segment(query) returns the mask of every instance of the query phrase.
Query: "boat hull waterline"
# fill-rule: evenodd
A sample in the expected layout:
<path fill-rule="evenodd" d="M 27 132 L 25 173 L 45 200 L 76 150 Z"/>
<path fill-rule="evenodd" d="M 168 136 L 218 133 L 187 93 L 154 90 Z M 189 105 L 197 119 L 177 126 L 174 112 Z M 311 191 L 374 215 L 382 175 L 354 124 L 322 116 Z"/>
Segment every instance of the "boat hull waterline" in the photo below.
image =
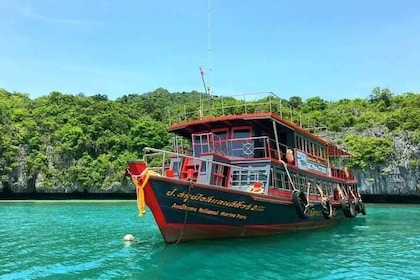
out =
<path fill-rule="evenodd" d="M 340 203 L 332 203 L 332 219 L 326 219 L 322 212 L 322 204 L 314 202 L 307 212 L 307 218 L 303 219 L 299 216 L 296 206 L 290 199 L 275 198 L 253 193 L 247 193 L 231 189 L 205 185 L 190 181 L 180 180 L 152 174 L 145 183 L 144 190 L 145 203 L 151 211 L 166 243 L 175 243 L 198 239 L 231 238 L 239 238 L 274 235 L 280 233 L 323 228 L 345 219 Z M 143 162 L 132 162 L 128 165 L 139 174 L 144 172 L 145 167 Z M 144 178 L 134 175 L 132 170 L 132 176 L 141 182 Z"/>

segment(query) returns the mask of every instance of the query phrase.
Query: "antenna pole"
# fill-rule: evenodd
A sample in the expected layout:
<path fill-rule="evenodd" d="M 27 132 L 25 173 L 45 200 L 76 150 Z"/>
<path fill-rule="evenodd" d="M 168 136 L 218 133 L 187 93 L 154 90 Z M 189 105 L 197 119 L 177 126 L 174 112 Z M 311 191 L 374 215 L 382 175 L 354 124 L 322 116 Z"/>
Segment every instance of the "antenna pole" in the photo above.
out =
<path fill-rule="evenodd" d="M 204 88 L 206 95 L 207 97 L 208 93 L 204 77 L 204 71 L 200 66 L 200 72 Z M 203 119 L 203 103 L 201 91 L 200 93 L 200 119 Z"/>
<path fill-rule="evenodd" d="M 212 71 L 211 54 L 211 0 L 208 0 L 208 53 L 209 73 L 213 72 Z M 209 86 L 206 91 L 206 93 L 211 94 L 211 91 L 210 86 Z"/>

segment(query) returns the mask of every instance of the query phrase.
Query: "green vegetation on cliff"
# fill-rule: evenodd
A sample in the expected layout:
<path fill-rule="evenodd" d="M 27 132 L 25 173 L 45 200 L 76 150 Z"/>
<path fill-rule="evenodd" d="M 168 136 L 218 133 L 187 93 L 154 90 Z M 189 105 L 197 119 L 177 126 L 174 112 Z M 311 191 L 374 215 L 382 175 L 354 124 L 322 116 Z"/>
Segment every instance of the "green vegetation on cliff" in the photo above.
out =
<path fill-rule="evenodd" d="M 174 118 L 170 111 L 199 111 L 200 99 L 205 95 L 198 92 L 170 93 L 164 89 L 160 88 L 150 93 L 125 95 L 115 100 L 110 100 L 104 95 L 86 96 L 82 94 L 70 95 L 57 92 L 31 100 L 27 94 L 13 93 L 0 89 L 0 180 L 4 188 L 12 188 L 14 184 L 28 185 L 28 190 L 34 190 L 36 178 L 41 178 L 44 188 L 48 190 L 58 186 L 67 187 L 77 185 L 81 188 L 100 188 L 108 186 L 113 182 L 120 181 L 127 160 L 141 157 L 143 148 L 147 146 L 162 148 L 171 146 L 171 136 L 167 131 L 167 126 Z M 386 135 L 365 137 L 355 133 L 381 125 L 394 133 L 410 132 L 412 136 L 410 140 L 413 145 L 418 145 L 420 141 L 420 95 L 413 93 L 394 95 L 387 89 L 375 88 L 369 98 L 351 100 L 347 99 L 331 102 L 318 97 L 310 98 L 304 101 L 299 97 L 292 97 L 287 100 L 281 100 L 281 106 L 275 108 L 283 117 L 302 124 L 306 127 L 317 127 L 324 125 L 331 131 L 339 132 L 351 128 L 356 132 L 348 135 L 340 143 L 347 146 L 355 156 L 351 163 L 354 167 L 365 168 L 386 161 L 393 152 L 392 140 Z M 241 103 L 240 99 L 207 97 L 204 104 L 222 102 L 228 113 L 240 113 L 233 105 Z M 412 159 L 412 166 L 418 166 L 418 160 Z M 18 174 L 25 174 L 26 178 L 17 178 Z"/>

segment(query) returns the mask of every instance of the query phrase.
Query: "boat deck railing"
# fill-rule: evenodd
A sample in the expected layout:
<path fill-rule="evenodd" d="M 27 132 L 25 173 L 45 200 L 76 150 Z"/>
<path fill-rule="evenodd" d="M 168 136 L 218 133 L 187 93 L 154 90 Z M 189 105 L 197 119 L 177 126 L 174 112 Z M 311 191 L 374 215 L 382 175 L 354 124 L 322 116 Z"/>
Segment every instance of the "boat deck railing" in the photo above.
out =
<path fill-rule="evenodd" d="M 193 146 L 192 150 L 194 155 L 197 156 L 204 153 L 214 153 L 230 158 L 242 158 L 246 159 L 255 158 L 270 158 L 279 159 L 279 157 L 285 159 L 287 149 L 293 150 L 293 148 L 279 142 L 280 150 L 280 156 L 277 150 L 276 141 L 266 136 L 252 137 L 229 139 L 225 139 L 211 132 L 210 133 L 192 134 Z M 179 148 L 175 147 L 175 150 L 182 150 Z"/>
<path fill-rule="evenodd" d="M 300 110 L 292 107 L 289 101 L 281 98 L 276 94 L 272 92 L 254 92 L 256 93 L 234 94 L 228 96 L 220 95 L 221 96 L 200 93 L 199 98 L 199 105 L 197 111 L 197 99 L 193 99 L 190 103 L 178 106 L 172 106 L 167 108 L 168 120 L 169 125 L 177 123 L 185 122 L 214 117 L 243 114 L 260 113 L 273 113 L 277 115 L 281 118 L 289 121 L 299 126 L 303 129 L 324 139 L 328 131 L 328 127 L 324 124 L 317 121 L 308 116 L 304 116 Z"/>
<path fill-rule="evenodd" d="M 205 94 L 200 94 L 199 101 L 199 107 L 197 111 L 197 100 L 193 100 L 191 104 L 185 104 L 182 106 L 168 108 L 168 115 L 169 125 L 177 123 L 203 119 L 206 118 L 240 114 L 257 113 L 274 113 L 286 119 L 299 125 L 303 128 L 313 132 L 316 130 L 325 130 L 326 126 L 315 122 L 308 118 L 305 119 L 300 111 L 292 107 L 288 101 L 281 98 L 273 92 L 255 92 L 257 93 L 235 94 L 227 96 L 221 95 L 220 96 Z"/>
<path fill-rule="evenodd" d="M 148 164 L 148 168 L 163 176 L 195 181 L 202 183 L 223 187 L 231 187 L 236 189 L 245 191 L 256 182 L 261 182 L 265 186 L 268 182 L 268 175 L 265 171 L 237 165 L 215 161 L 205 157 L 199 157 L 186 155 L 164 150 L 152 148 L 145 148 L 144 151 L 143 160 Z M 230 181 L 230 185 L 226 186 L 220 176 L 230 176 L 230 174 L 223 174 L 223 171 L 214 170 L 211 173 L 212 168 L 217 166 L 220 170 L 224 169 L 219 167 L 228 167 L 232 172 L 232 177 Z M 192 166 L 191 173 L 184 177 L 182 175 L 187 160 L 189 160 L 189 164 Z"/>
<path fill-rule="evenodd" d="M 319 188 L 321 188 L 324 194 L 332 197 L 334 186 L 338 185 L 345 189 L 351 186 L 357 187 L 354 182 L 346 183 L 338 183 L 327 179 L 305 180 L 305 177 L 300 176 L 296 173 L 292 173 L 289 179 L 284 171 L 277 170 L 275 174 L 270 175 L 268 169 L 264 168 L 254 168 L 249 165 L 243 166 L 235 164 L 224 163 L 219 161 L 215 161 L 205 156 L 198 157 L 181 154 L 169 151 L 151 148 L 145 148 L 143 159 L 148 164 L 148 168 L 161 176 L 211 185 L 222 188 L 231 188 L 239 191 L 252 192 L 253 187 L 257 182 L 262 183 L 263 188 L 261 193 L 268 195 L 290 197 L 291 191 L 296 188 L 307 193 L 312 201 L 320 201 L 321 199 Z M 183 177 L 184 170 L 183 166 L 190 165 L 195 167 L 184 173 L 190 173 Z M 231 171 L 228 173 L 223 173 L 224 166 Z M 229 177 L 228 184 L 224 181 Z M 272 182 L 270 183 L 270 177 L 272 177 Z"/>

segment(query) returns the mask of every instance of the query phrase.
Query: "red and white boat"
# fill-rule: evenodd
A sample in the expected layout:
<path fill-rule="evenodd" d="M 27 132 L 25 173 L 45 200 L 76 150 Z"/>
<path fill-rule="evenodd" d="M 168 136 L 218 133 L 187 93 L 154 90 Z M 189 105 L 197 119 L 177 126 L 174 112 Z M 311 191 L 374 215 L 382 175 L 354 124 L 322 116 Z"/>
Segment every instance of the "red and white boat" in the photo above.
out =
<path fill-rule="evenodd" d="M 213 114 L 200 112 L 195 119 L 190 119 L 170 126 L 169 131 L 176 135 L 172 152 L 146 147 L 143 160 L 132 161 L 128 163 L 127 173 L 136 187 L 140 214 L 144 214 L 146 204 L 151 211 L 166 243 L 175 243 L 198 239 L 249 237 L 271 235 L 290 231 L 311 230 L 335 224 L 339 221 L 353 218 L 360 213 L 367 214 L 358 190 L 356 178 L 347 168 L 339 165 L 340 161 L 335 159 L 351 156 L 348 152 L 275 113 L 273 104 L 280 100 L 275 96 L 269 96 L 260 102 L 243 103 L 241 113 L 229 114 L 227 108 L 212 107 Z"/>

